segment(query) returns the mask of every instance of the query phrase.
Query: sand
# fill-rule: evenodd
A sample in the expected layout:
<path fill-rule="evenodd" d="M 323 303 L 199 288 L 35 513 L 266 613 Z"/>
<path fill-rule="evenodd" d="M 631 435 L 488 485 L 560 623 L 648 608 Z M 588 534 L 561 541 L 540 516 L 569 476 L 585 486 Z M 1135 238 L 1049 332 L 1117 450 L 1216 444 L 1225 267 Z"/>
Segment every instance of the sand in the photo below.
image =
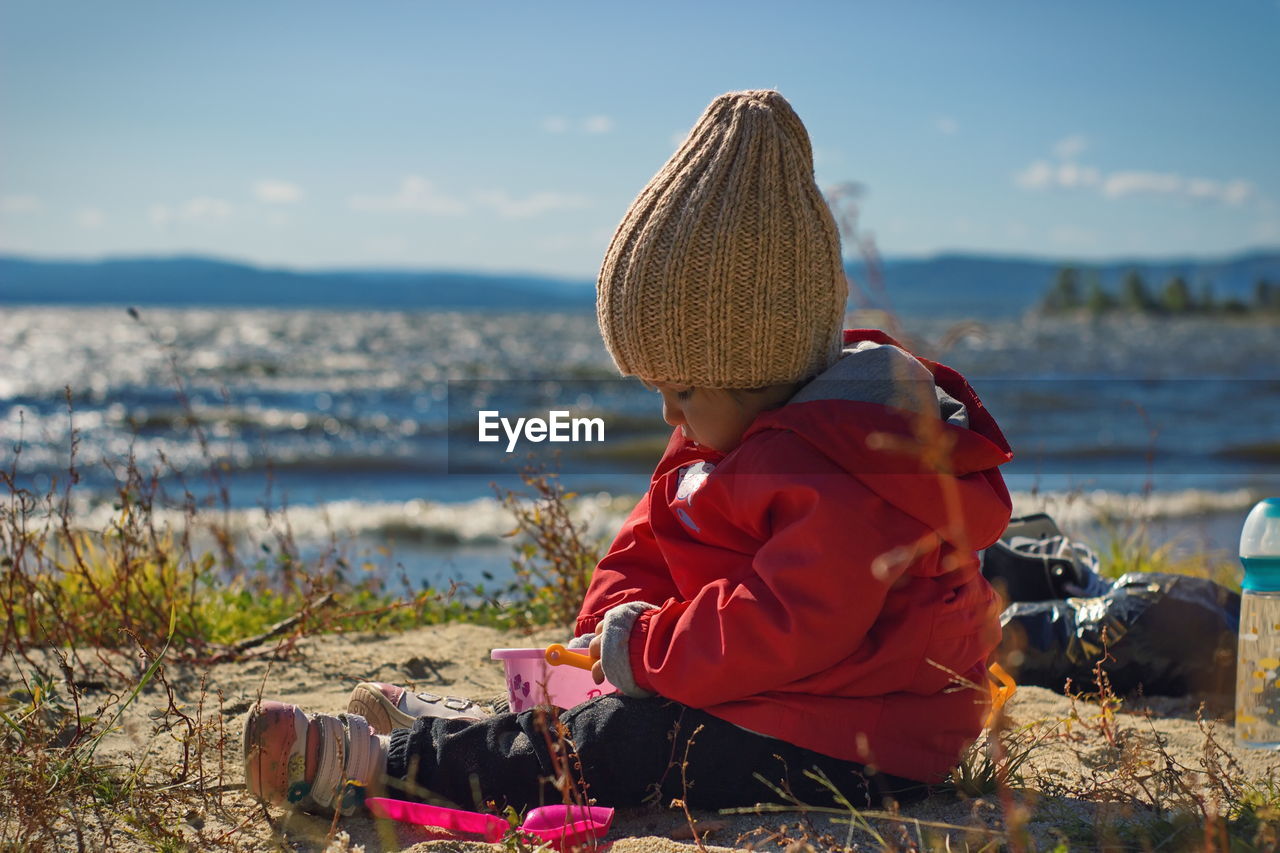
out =
<path fill-rule="evenodd" d="M 902 820 L 872 822 L 886 839 L 940 847 L 977 849 L 992 838 L 984 832 L 1005 830 L 1008 816 L 1022 823 L 1034 846 L 1044 849 L 1066 837 L 1074 850 L 1092 848 L 1099 833 L 1160 831 L 1178 806 L 1197 801 L 1214 808 L 1206 767 L 1230 786 L 1280 777 L 1278 753 L 1235 748 L 1229 723 L 1229 702 L 1211 702 L 1198 720 L 1199 699 L 1125 700 L 1116 714 L 1104 715 L 1102 706 L 1033 687 L 1020 688 L 1007 706 L 1012 728 L 1037 742 L 1012 793 L 970 799 L 942 793 L 902 811 Z M 200 666 L 170 664 L 165 671 L 179 709 L 205 723 L 208 745 L 203 757 L 209 808 L 177 817 L 176 827 L 198 849 L 230 844 L 245 849 L 346 850 L 337 830 L 368 850 L 490 850 L 503 848 L 451 839 L 439 832 L 360 817 L 332 821 L 257 805 L 243 791 L 240 732 L 246 713 L 257 697 L 281 699 L 315 711 L 343 711 L 350 688 L 364 680 L 411 684 L 420 689 L 490 701 L 505 691 L 500 665 L 488 659 L 490 648 L 543 644 L 564 639 L 561 631 L 541 631 L 533 635 L 449 623 L 390 635 L 356 634 L 303 638 L 287 658 Z M 779 849 L 794 841 L 808 841 L 816 850 L 843 846 L 849 838 L 848 820 L 794 811 L 781 814 L 693 814 L 707 847 Z M 182 726 L 165 723 L 170 698 L 164 689 L 145 689 L 99 748 L 99 757 L 128 768 L 144 763 L 155 778 L 182 764 Z M 617 853 L 696 849 L 688 819 L 678 806 L 620 810 L 609 837 Z M 153 849 L 126 825 L 117 828 L 112 841 L 121 850 Z M 82 702 L 102 702 L 113 680 L 106 676 L 90 681 Z M 0 665 L 7 692 L 20 685 L 14 659 Z M 880 846 L 866 834 L 854 834 L 854 843 L 871 850 Z"/>

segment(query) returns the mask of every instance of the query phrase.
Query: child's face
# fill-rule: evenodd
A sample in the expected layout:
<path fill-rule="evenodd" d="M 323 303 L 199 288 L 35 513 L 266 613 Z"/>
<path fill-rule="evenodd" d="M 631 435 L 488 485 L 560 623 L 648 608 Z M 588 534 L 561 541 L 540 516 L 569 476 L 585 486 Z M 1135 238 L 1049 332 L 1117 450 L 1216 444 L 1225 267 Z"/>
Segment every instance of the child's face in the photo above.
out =
<path fill-rule="evenodd" d="M 728 453 L 740 443 L 744 433 L 760 412 L 781 402 L 777 394 L 744 392 L 735 393 L 728 390 L 676 385 L 668 383 L 644 383 L 661 394 L 663 402 L 663 417 L 668 424 L 680 427 L 685 438 L 723 453 Z"/>

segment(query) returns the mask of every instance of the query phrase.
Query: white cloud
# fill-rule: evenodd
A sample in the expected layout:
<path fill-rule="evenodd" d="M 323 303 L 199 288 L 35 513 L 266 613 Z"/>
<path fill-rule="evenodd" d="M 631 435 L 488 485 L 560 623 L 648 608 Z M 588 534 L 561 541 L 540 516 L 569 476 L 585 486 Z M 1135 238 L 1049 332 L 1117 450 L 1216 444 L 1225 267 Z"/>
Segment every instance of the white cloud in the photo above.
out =
<path fill-rule="evenodd" d="M 1256 195 L 1256 188 L 1249 182 L 1238 179 L 1222 182 L 1204 178 L 1186 177 L 1172 173 L 1129 171 L 1109 174 L 1102 189 L 1106 195 L 1113 198 L 1141 194 L 1185 196 L 1194 199 L 1214 201 L 1237 207 Z"/>
<path fill-rule="evenodd" d="M 1069 188 L 1097 186 L 1102 178 L 1096 168 L 1069 163 L 1055 165 L 1039 159 L 1014 176 L 1015 183 L 1025 189 L 1039 190 L 1055 187 Z"/>
<path fill-rule="evenodd" d="M 1187 181 L 1177 174 L 1139 171 L 1122 171 L 1109 174 L 1103 186 L 1103 193 L 1109 197 L 1114 198 L 1143 193 L 1154 194 L 1174 194 L 1184 192 L 1187 186 Z"/>
<path fill-rule="evenodd" d="M 615 122 L 611 117 L 604 115 L 595 115 L 572 121 L 562 116 L 549 116 L 542 119 L 541 124 L 543 132 L 558 134 L 565 133 L 571 130 L 576 129 L 589 134 L 601 134 L 611 132 L 615 126 Z"/>
<path fill-rule="evenodd" d="M 93 230 L 101 227 L 105 222 L 105 215 L 100 209 L 89 207 L 83 207 L 78 210 L 75 215 L 75 222 L 80 227 L 89 230 Z"/>
<path fill-rule="evenodd" d="M 1218 182 L 1206 179 L 1194 178 L 1187 181 L 1186 188 L 1187 193 L 1194 198 L 1214 198 L 1218 197 L 1220 190 Z"/>
<path fill-rule="evenodd" d="M 12 195 L 0 197 L 0 212 L 7 214 L 31 213 L 40 211 L 43 207 L 41 200 L 33 195 Z"/>
<path fill-rule="evenodd" d="M 298 202 L 304 195 L 303 190 L 297 185 L 286 181 L 275 179 L 264 179 L 254 183 L 252 188 L 254 196 L 261 202 L 269 204 L 289 204 Z"/>
<path fill-rule="evenodd" d="M 1059 165 L 1056 176 L 1059 185 L 1069 188 L 1080 187 L 1089 187 L 1098 185 L 1100 181 L 1100 174 L 1097 168 L 1086 166 L 1080 166 L 1074 163 L 1068 162 Z"/>
<path fill-rule="evenodd" d="M 1088 148 L 1090 142 L 1083 134 L 1076 134 L 1058 141 L 1053 147 L 1053 152 L 1059 159 L 1068 160 L 1074 160 Z"/>
<path fill-rule="evenodd" d="M 948 136 L 956 134 L 959 129 L 959 122 L 952 117 L 940 117 L 935 120 L 935 128 L 941 133 Z"/>
<path fill-rule="evenodd" d="M 522 199 L 513 198 L 504 191 L 482 191 L 474 194 L 477 203 L 495 210 L 503 218 L 528 218 L 555 210 L 572 209 L 586 207 L 589 202 L 583 196 L 552 192 L 539 192 Z"/>
<path fill-rule="evenodd" d="M 1032 190 L 1044 189 L 1053 185 L 1055 173 L 1052 165 L 1045 161 L 1037 160 L 1018 173 L 1014 177 L 1015 182 L 1019 187 Z"/>
<path fill-rule="evenodd" d="M 1256 186 L 1240 179 L 1223 182 L 1205 178 L 1184 176 L 1175 173 L 1129 170 L 1103 173 L 1095 167 L 1080 164 L 1072 160 L 1055 164 L 1045 160 L 1036 160 L 1013 176 L 1014 183 L 1023 189 L 1036 191 L 1054 189 L 1095 189 L 1108 198 L 1114 199 L 1138 195 L 1170 196 L 1217 202 L 1237 207 L 1257 195 Z M 1079 149 L 1083 137 L 1072 137 L 1058 143 L 1054 151 L 1061 156 Z"/>
<path fill-rule="evenodd" d="M 1230 205 L 1235 206 L 1242 204 L 1248 199 L 1256 196 L 1256 189 L 1251 183 L 1237 179 L 1226 183 L 1220 190 L 1219 196 L 1222 201 Z"/>
<path fill-rule="evenodd" d="M 352 196 L 349 201 L 350 208 L 358 211 L 423 213 L 447 216 L 465 215 L 477 210 L 489 210 L 504 218 L 529 218 L 553 211 L 586 207 L 590 203 L 588 198 L 580 195 L 550 191 L 539 192 L 523 197 L 515 197 L 504 190 L 495 189 L 472 192 L 467 197 L 456 197 L 443 193 L 428 179 L 412 174 L 403 180 L 398 191 L 391 196 Z"/>
<path fill-rule="evenodd" d="M 409 175 L 403 179 L 398 190 L 390 196 L 352 196 L 349 200 L 349 205 L 353 210 L 373 212 L 410 212 L 449 216 L 461 215 L 467 212 L 468 206 L 463 202 L 438 190 L 432 181 L 417 175 Z"/>
<path fill-rule="evenodd" d="M 224 221 L 232 215 L 234 207 L 231 203 L 222 199 L 202 196 L 193 198 L 173 206 L 161 203 L 152 204 L 148 210 L 148 217 L 154 226 L 163 227 L 173 222 L 210 223 Z"/>

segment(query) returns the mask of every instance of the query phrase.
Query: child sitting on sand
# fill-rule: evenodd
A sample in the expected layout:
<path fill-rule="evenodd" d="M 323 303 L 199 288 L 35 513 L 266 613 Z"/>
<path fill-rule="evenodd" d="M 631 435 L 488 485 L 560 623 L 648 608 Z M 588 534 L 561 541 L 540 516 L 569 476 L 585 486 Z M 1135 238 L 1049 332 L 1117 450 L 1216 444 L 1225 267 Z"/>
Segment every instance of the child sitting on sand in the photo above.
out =
<path fill-rule="evenodd" d="M 635 805 L 656 795 L 711 809 L 777 799 L 757 775 L 810 800 L 823 792 L 803 771 L 818 768 L 856 805 L 914 798 L 945 777 L 985 719 L 987 657 L 999 641 L 998 609 L 975 552 L 997 541 L 1010 516 L 1010 499 L 997 467 L 1012 457 L 999 428 L 959 373 L 911 355 L 880 331 L 840 331 L 847 295 L 838 231 L 815 183 L 808 133 L 785 99 L 775 91 L 747 91 L 715 98 L 681 147 L 632 204 L 611 242 L 599 277 L 597 311 L 604 342 L 622 374 L 636 376 L 661 395 L 665 420 L 675 428 L 649 487 L 595 571 L 574 633 L 618 691 L 559 714 L 560 729 L 535 710 L 477 719 L 464 708 L 448 712 L 388 685 L 359 685 L 346 715 L 307 715 L 293 705 L 262 701 L 251 710 L 244 733 L 249 792 L 266 802 L 345 811 L 364 789 L 409 798 L 437 795 L 469 808 L 491 801 L 523 808 L 562 798 L 552 783 L 567 751 L 590 797 L 604 806 Z"/>

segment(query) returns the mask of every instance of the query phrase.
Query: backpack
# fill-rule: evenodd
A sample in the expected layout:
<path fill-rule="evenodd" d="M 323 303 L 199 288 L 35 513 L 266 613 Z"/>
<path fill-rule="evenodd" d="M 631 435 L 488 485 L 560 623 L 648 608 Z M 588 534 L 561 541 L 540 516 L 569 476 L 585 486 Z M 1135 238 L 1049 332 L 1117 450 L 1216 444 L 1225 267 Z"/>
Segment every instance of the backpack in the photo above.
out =
<path fill-rule="evenodd" d="M 1105 594 L 1111 585 L 1098 574 L 1099 561 L 1095 552 L 1087 546 L 1065 537 L 1050 516 L 1044 512 L 1012 518 L 1000 540 L 980 553 L 983 574 L 1001 596 L 1006 605 L 1016 602 L 1053 600 L 1074 597 L 1094 597 Z"/>

